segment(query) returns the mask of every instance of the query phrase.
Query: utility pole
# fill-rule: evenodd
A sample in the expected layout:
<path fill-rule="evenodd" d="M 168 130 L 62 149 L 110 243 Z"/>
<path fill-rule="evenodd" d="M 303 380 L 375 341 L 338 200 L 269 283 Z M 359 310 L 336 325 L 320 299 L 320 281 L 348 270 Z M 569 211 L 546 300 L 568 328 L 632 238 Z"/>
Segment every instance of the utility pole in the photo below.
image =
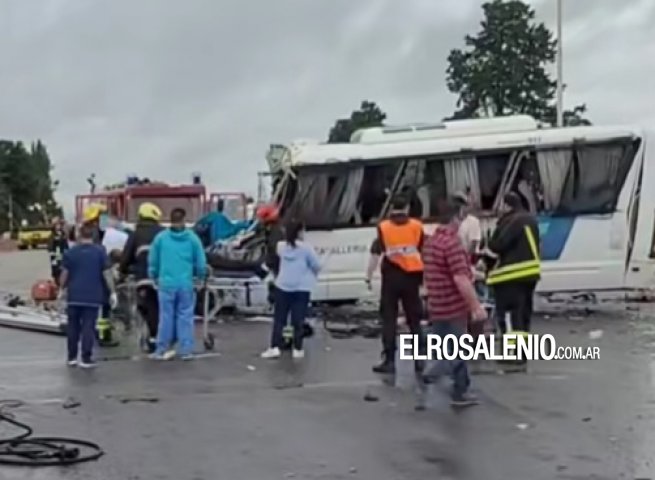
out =
<path fill-rule="evenodd" d="M 11 234 L 13 231 L 13 196 L 11 192 L 9 192 L 8 199 L 8 218 L 9 230 Z"/>
<path fill-rule="evenodd" d="M 557 126 L 561 128 L 563 125 L 563 49 L 562 26 L 562 0 L 556 0 L 557 10 Z"/>

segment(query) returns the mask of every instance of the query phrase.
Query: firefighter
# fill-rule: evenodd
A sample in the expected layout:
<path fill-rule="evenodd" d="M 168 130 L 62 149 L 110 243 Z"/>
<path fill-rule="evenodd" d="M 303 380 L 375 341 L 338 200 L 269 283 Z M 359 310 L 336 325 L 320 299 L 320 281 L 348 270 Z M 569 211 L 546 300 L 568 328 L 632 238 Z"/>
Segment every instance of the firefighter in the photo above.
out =
<path fill-rule="evenodd" d="M 148 253 L 152 242 L 156 235 L 164 229 L 160 224 L 162 212 L 155 204 L 147 202 L 141 204 L 138 210 L 138 219 L 134 232 L 129 238 L 123 249 L 119 267 L 119 271 L 122 276 L 126 276 L 130 273 L 134 274 L 136 282 L 137 308 L 141 316 L 146 322 L 148 330 L 148 338 L 147 347 L 150 354 L 155 351 L 159 317 L 159 308 L 157 292 L 152 281 L 148 277 Z"/>
<path fill-rule="evenodd" d="M 104 237 L 104 232 L 102 228 L 103 217 L 106 216 L 106 207 L 101 204 L 95 203 L 87 206 L 83 212 L 83 225 L 92 227 L 92 239 L 94 244 L 101 245 Z M 109 304 L 107 303 L 102 307 L 100 317 L 97 323 L 98 338 L 100 346 L 115 346 L 116 344 L 113 338 L 113 327 L 109 319 L 111 311 Z M 109 295 L 106 296 L 109 300 Z"/>
<path fill-rule="evenodd" d="M 381 273 L 382 281 L 381 302 L 383 359 L 381 363 L 373 367 L 373 372 L 389 374 L 395 373 L 395 364 L 398 306 L 401 302 L 408 327 L 412 334 L 420 334 L 420 323 L 422 312 L 420 293 L 423 275 L 423 264 L 421 253 L 424 237 L 422 222 L 409 217 L 407 199 L 403 196 L 398 196 L 393 199 L 389 218 L 380 222 L 377 228 L 378 232 L 377 240 L 373 244 L 371 253 L 382 257 Z M 417 361 L 415 368 L 420 370 L 420 365 Z"/>
<path fill-rule="evenodd" d="M 284 239 L 282 228 L 280 224 L 280 217 L 279 210 L 274 204 L 267 204 L 259 207 L 256 211 L 256 218 L 262 226 L 264 230 L 265 247 L 264 245 L 265 257 L 264 263 L 275 278 L 279 271 L 279 258 L 276 252 L 277 243 Z"/>
<path fill-rule="evenodd" d="M 69 249 L 69 243 L 67 233 L 65 229 L 65 223 L 62 219 L 56 218 L 53 222 L 52 232 L 48 247 L 51 267 L 51 275 L 53 280 L 58 287 L 60 286 L 60 279 L 62 268 L 61 266 L 64 253 Z"/>
<path fill-rule="evenodd" d="M 101 244 L 104 236 L 104 233 L 101 227 L 102 216 L 106 214 L 106 209 L 104 205 L 100 204 L 90 204 L 83 210 L 83 224 L 93 226 L 93 241 L 97 244 Z"/>
<path fill-rule="evenodd" d="M 507 210 L 499 219 L 496 227 L 487 247 L 496 258 L 496 263 L 489 273 L 487 279 L 487 284 L 493 287 L 499 328 L 503 334 L 507 333 L 508 327 L 516 334 L 527 334 L 530 330 L 534 292 L 540 277 L 540 240 L 538 223 L 535 217 L 526 210 L 518 194 L 511 192 L 505 195 L 504 200 Z M 517 364 L 525 368 L 527 359 L 518 359 Z M 505 321 L 507 314 L 510 321 L 508 326 Z"/>

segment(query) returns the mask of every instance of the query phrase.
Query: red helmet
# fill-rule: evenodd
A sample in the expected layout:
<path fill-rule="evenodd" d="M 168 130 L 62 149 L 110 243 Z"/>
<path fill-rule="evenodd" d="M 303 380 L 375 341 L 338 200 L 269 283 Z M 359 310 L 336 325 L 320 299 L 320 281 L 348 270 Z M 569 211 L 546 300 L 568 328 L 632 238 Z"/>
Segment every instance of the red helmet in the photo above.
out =
<path fill-rule="evenodd" d="M 279 218 L 279 210 L 277 206 L 273 204 L 265 204 L 257 208 L 256 213 L 256 218 L 261 222 L 265 224 L 270 223 L 276 222 Z"/>

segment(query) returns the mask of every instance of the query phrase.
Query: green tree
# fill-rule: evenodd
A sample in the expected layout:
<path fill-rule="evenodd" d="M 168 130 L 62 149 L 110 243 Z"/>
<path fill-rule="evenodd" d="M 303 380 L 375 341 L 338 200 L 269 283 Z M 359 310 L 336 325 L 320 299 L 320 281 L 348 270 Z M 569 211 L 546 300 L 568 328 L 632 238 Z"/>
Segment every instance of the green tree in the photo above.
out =
<path fill-rule="evenodd" d="M 62 209 L 56 202 L 53 196 L 59 183 L 51 178 L 52 166 L 46 147 L 39 141 L 32 144 L 28 150 L 22 142 L 16 142 L 5 140 L 0 140 L 0 231 L 4 232 L 9 229 L 10 218 L 13 214 L 13 226 L 18 227 L 24 220 L 31 224 L 37 224 L 47 222 L 55 215 L 62 215 Z"/>
<path fill-rule="evenodd" d="M 362 101 L 360 108 L 352 112 L 350 118 L 338 119 L 330 130 L 328 138 L 328 143 L 349 143 L 352 135 L 356 130 L 363 128 L 376 127 L 383 126 L 387 116 L 375 102 L 366 101 Z"/>
<path fill-rule="evenodd" d="M 482 5 L 484 17 L 481 23 L 481 29 L 475 36 L 467 35 L 465 39 L 466 50 L 453 49 L 448 57 L 447 84 L 450 91 L 458 95 L 457 110 L 451 118 L 455 119 L 524 114 L 530 115 L 538 120 L 554 124 L 556 119 L 554 100 L 556 93 L 556 84 L 546 69 L 553 64 L 556 58 L 556 42 L 545 24 L 536 22 L 534 9 L 521 0 L 493 0 Z M 586 111 L 586 105 L 581 105 L 564 113 L 565 125 L 591 124 L 583 116 Z"/>

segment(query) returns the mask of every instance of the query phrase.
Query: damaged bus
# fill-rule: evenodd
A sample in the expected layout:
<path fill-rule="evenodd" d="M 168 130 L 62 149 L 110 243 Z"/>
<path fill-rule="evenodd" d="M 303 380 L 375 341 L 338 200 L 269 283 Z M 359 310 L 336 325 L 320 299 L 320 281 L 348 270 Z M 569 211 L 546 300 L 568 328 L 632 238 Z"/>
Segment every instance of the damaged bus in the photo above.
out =
<path fill-rule="evenodd" d="M 428 233 L 433 229 L 437 200 L 457 191 L 470 189 L 486 235 L 490 234 L 504 194 L 511 190 L 519 192 L 539 219 L 542 241 L 542 279 L 537 290 L 544 294 L 647 290 L 653 286 L 655 271 L 655 160 L 647 148 L 647 134 L 643 130 L 626 127 L 595 127 L 543 128 L 530 116 L 509 117 L 366 129 L 356 132 L 348 144 L 324 144 L 305 142 L 271 146 L 267 156 L 273 187 L 273 197 L 281 207 L 284 219 L 293 216 L 303 219 L 307 227 L 307 239 L 325 259 L 325 266 L 312 299 L 321 302 L 347 302 L 372 296 L 364 281 L 370 245 L 376 234 L 376 223 L 387 215 L 391 197 L 399 191 L 411 194 L 411 214 L 424 222 Z"/>

